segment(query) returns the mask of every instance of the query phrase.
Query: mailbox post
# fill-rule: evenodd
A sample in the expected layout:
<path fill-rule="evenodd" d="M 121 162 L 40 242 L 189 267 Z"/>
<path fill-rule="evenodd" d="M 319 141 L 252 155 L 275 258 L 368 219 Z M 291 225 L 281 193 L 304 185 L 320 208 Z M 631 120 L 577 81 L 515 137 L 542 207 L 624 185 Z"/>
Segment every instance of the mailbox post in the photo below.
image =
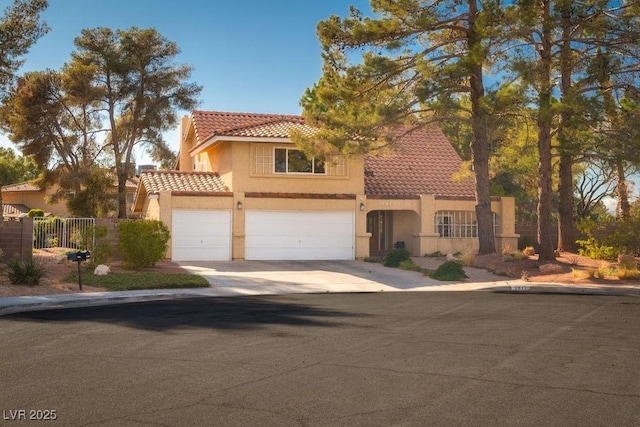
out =
<path fill-rule="evenodd" d="M 85 261 L 90 258 L 90 251 L 80 251 L 68 253 L 67 256 L 68 260 L 77 262 L 78 276 L 78 281 L 80 290 L 82 290 L 81 267 L 81 262 Z"/>

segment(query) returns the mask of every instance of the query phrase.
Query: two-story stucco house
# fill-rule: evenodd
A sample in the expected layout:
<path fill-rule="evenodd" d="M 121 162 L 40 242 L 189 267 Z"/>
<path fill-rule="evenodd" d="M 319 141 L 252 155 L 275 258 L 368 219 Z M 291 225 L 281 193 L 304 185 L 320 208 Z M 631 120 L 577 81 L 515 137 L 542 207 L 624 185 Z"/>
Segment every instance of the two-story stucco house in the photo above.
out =
<path fill-rule="evenodd" d="M 301 116 L 194 111 L 190 117 L 183 118 L 180 135 L 180 150 L 176 170 L 142 172 L 134 203 L 134 210 L 147 218 L 160 219 L 170 227 L 172 234 L 168 256 L 174 260 L 350 260 L 389 250 L 400 241 L 415 257 L 435 252 L 450 253 L 478 250 L 473 184 L 471 180 L 455 183 L 452 177 L 461 168 L 461 159 L 439 129 L 417 130 L 400 138 L 393 152 L 385 156 L 353 156 L 328 162 L 306 158 L 289 139 L 289 131 L 294 128 L 309 133 L 314 133 Z M 517 247 L 517 236 L 514 232 L 514 202 L 512 198 L 495 198 L 492 203 L 495 221 L 497 247 Z"/>

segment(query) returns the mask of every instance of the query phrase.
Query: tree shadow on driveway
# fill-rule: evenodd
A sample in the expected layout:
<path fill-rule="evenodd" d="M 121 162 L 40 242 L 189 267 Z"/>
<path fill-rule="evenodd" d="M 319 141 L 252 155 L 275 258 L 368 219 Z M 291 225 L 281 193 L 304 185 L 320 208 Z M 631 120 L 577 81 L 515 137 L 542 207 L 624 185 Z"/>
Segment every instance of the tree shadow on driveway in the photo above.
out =
<path fill-rule="evenodd" d="M 17 313 L 6 315 L 1 319 L 50 323 L 55 322 L 65 323 L 80 322 L 100 322 L 146 330 L 165 331 L 199 328 L 227 330 L 242 330 L 255 329 L 272 325 L 282 325 L 308 327 L 334 327 L 342 325 L 345 318 L 366 317 L 366 314 L 349 313 L 312 306 L 296 300 L 295 296 L 288 297 L 212 297 L 187 297 L 168 300 L 131 303 L 105 306 L 96 306 Z"/>

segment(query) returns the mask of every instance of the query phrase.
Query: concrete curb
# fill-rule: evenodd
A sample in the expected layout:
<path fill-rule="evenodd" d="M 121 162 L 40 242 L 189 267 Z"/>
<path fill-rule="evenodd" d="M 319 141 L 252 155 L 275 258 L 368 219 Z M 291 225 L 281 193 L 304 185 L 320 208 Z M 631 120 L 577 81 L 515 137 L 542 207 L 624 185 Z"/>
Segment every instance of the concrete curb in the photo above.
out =
<path fill-rule="evenodd" d="M 640 287 L 589 286 L 585 287 L 554 283 L 533 283 L 518 280 L 502 282 L 447 283 L 437 286 L 427 286 L 419 288 L 401 289 L 386 288 L 356 289 L 347 286 L 343 289 L 335 288 L 301 287 L 297 290 L 292 290 L 291 286 L 286 286 L 281 289 L 272 289 L 264 293 L 256 289 L 249 292 L 245 289 L 228 287 L 193 288 L 187 289 L 107 292 L 93 293 L 76 293 L 0 298 L 0 316 L 21 312 L 109 305 L 140 302 L 199 297 L 226 297 L 279 295 L 307 293 L 361 293 L 384 292 L 462 292 L 479 291 L 520 294 L 569 294 L 619 296 L 640 296 Z"/>

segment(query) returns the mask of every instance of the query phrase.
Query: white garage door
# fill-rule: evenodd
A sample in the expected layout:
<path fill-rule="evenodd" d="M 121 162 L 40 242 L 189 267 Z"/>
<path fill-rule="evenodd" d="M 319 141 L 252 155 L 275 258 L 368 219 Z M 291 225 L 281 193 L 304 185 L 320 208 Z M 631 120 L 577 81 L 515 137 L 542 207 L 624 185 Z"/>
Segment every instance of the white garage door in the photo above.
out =
<path fill-rule="evenodd" d="M 191 210 L 174 209 L 172 213 L 172 261 L 231 260 L 231 211 Z"/>
<path fill-rule="evenodd" d="M 354 216 L 352 212 L 318 211 L 303 212 L 281 211 L 246 211 L 246 224 L 245 259 L 250 260 L 349 260 L 354 259 Z"/>

